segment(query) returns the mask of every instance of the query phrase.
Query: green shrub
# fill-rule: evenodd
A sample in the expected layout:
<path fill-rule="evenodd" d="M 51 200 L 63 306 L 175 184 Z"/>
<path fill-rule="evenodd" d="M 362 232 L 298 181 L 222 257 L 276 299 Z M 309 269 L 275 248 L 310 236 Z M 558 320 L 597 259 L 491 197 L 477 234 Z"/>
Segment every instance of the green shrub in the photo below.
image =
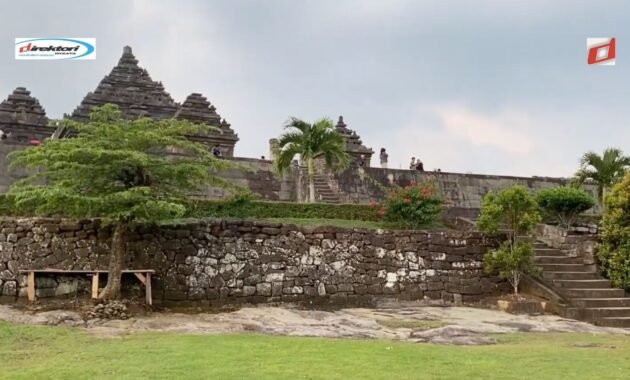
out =
<path fill-rule="evenodd" d="M 227 201 L 199 201 L 190 216 L 198 218 L 211 217 L 259 218 L 313 218 L 378 221 L 377 210 L 367 205 L 355 204 L 298 203 L 286 202 L 276 202 L 254 201 L 240 197 Z"/>
<path fill-rule="evenodd" d="M 12 201 L 10 197 L 5 194 L 0 194 L 0 216 L 7 216 L 12 214 L 13 210 Z"/>
<path fill-rule="evenodd" d="M 405 187 L 399 187 L 391 189 L 388 193 L 379 211 L 385 221 L 395 223 L 410 228 L 416 228 L 421 227 L 435 223 L 442 210 L 443 200 L 437 193 L 435 186 L 429 183 L 413 183 Z"/>
<path fill-rule="evenodd" d="M 526 242 L 518 242 L 512 246 L 509 242 L 505 241 L 499 248 L 490 252 L 484 256 L 484 271 L 487 273 L 498 273 L 499 277 L 506 279 L 509 281 L 513 288 L 515 295 L 518 295 L 518 288 L 521 278 L 524 273 L 530 273 L 534 272 L 533 259 L 533 250 L 531 244 Z"/>
<path fill-rule="evenodd" d="M 600 243 L 596 248 L 596 253 L 601 265 L 601 268 L 605 276 L 609 278 L 615 286 L 622 287 L 630 292 L 630 174 L 624 177 L 622 181 L 613 187 L 611 193 L 605 198 L 606 206 L 603 214 L 600 231 Z"/>
<path fill-rule="evenodd" d="M 495 233 L 501 228 L 506 229 L 509 239 L 512 243 L 516 243 L 516 236 L 529 235 L 535 226 L 541 219 L 538 208 L 538 204 L 534 198 L 523 186 L 516 185 L 509 188 L 502 190 L 497 193 L 490 192 L 484 196 L 477 226 L 482 232 L 491 233 Z"/>
<path fill-rule="evenodd" d="M 488 252 L 484 257 L 484 270 L 488 272 L 498 272 L 499 276 L 508 280 L 514 289 L 514 294 L 517 295 L 520 281 L 523 274 L 533 272 L 533 250 L 530 241 L 520 241 L 518 237 L 530 236 L 535 225 L 540 221 L 540 217 L 536 200 L 524 187 L 516 185 L 496 193 L 489 193 L 484 196 L 479 220 L 477 225 L 482 232 L 495 234 L 501 228 L 505 228 L 508 239 L 498 249 Z"/>
<path fill-rule="evenodd" d="M 594 206 L 595 202 L 593 198 L 583 190 L 573 187 L 565 186 L 544 189 L 539 191 L 536 196 L 537 202 L 545 213 L 555 218 L 562 227 L 570 228 L 578 215 Z"/>

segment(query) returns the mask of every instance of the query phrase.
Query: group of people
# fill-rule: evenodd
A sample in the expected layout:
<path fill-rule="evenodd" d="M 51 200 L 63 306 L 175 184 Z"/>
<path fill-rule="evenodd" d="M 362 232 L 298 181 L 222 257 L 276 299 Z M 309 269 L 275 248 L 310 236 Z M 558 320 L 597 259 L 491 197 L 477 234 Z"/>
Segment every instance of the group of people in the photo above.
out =
<path fill-rule="evenodd" d="M 419 159 L 421 158 L 415 159 L 417 158 L 413 157 L 412 156 L 409 168 L 411 170 L 424 171 L 424 167 L 423 162 Z"/>
<path fill-rule="evenodd" d="M 424 165 L 422 161 L 418 158 L 412 157 L 411 160 L 409 167 L 410 170 L 424 171 Z M 385 148 L 381 148 L 380 151 L 380 162 L 381 168 L 387 168 L 388 164 L 388 153 L 387 153 Z"/>

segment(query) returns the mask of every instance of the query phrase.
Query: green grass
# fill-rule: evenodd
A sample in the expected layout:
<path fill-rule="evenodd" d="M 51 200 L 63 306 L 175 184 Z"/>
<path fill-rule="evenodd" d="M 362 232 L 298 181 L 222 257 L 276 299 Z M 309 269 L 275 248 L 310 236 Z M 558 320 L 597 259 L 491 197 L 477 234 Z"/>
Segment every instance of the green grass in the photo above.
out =
<path fill-rule="evenodd" d="M 403 230 L 408 228 L 394 223 L 358 220 L 335 219 L 317 218 L 266 218 L 265 220 L 271 221 L 279 223 L 312 226 L 331 226 L 345 228 L 383 229 L 384 230 Z M 443 224 L 437 222 L 419 229 L 441 229 L 445 228 Z"/>
<path fill-rule="evenodd" d="M 372 221 L 355 220 L 335 219 L 313 218 L 268 218 L 267 220 L 279 223 L 312 226 L 332 226 L 346 228 L 384 229 L 392 229 L 392 227 L 384 223 Z"/>
<path fill-rule="evenodd" d="M 630 372 L 630 338 L 619 336 L 594 336 L 582 334 L 525 334 L 501 336 L 501 345 L 466 347 L 364 340 L 279 337 L 256 335 L 223 335 L 213 336 L 168 334 L 164 333 L 134 334 L 119 338 L 95 338 L 77 329 L 53 327 L 14 325 L 0 322 L 0 379 L 322 379 L 573 379 L 627 379 Z"/>

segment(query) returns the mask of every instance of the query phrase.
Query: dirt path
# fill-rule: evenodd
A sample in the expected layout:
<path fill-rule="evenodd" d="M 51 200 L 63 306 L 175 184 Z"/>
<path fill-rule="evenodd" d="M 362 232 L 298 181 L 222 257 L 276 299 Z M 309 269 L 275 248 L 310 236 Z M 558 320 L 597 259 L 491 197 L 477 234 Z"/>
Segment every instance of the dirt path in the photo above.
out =
<path fill-rule="evenodd" d="M 391 339 L 416 342 L 471 345 L 496 343 L 492 334 L 522 332 L 578 332 L 600 334 L 630 334 L 630 329 L 622 329 L 598 327 L 582 322 L 560 318 L 552 315 L 536 316 L 515 315 L 493 310 L 465 307 L 437 307 L 419 306 L 413 303 L 386 302 L 373 309 L 361 308 L 351 308 L 334 311 L 306 310 L 288 307 L 247 307 L 231 312 L 212 314 L 153 313 L 149 316 L 135 317 L 125 320 L 95 321 L 84 322 L 78 313 L 70 311 L 52 311 L 31 313 L 0 304 L 0 320 L 16 323 L 75 326 L 85 328 L 89 333 L 103 337 L 114 337 L 137 332 L 168 332 L 194 334 L 211 334 L 253 332 L 276 335 L 350 338 Z"/>

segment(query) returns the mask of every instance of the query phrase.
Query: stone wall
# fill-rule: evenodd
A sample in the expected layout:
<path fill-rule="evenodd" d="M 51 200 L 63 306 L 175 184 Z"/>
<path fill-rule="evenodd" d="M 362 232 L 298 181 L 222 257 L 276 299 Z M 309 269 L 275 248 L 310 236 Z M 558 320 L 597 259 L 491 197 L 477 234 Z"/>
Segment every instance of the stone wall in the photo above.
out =
<path fill-rule="evenodd" d="M 484 195 L 490 191 L 497 191 L 518 184 L 534 191 L 549 187 L 560 186 L 567 184 L 568 180 L 563 178 L 499 176 L 489 175 L 436 172 L 423 172 L 408 170 L 375 168 L 371 167 L 362 169 L 348 170 L 331 178 L 331 187 L 336 187 L 344 202 L 355 203 L 366 203 L 372 200 L 381 200 L 384 196 L 383 187 L 395 184 L 403 187 L 413 182 L 434 181 L 447 202 L 448 206 L 462 211 L 462 215 L 454 215 L 459 216 L 471 217 L 478 212 Z M 582 187 L 597 200 L 596 186 L 591 184 L 586 184 Z M 596 214 L 601 214 L 601 206 L 597 205 L 587 213 Z"/>
<path fill-rule="evenodd" d="M 536 236 L 539 240 L 552 247 L 561 250 L 570 257 L 578 257 L 582 259 L 584 264 L 596 264 L 595 247 L 597 240 L 597 230 L 596 226 L 591 229 L 581 226 L 576 227 L 569 230 L 558 226 L 543 224 L 538 224 L 536 228 Z"/>
<path fill-rule="evenodd" d="M 219 172 L 218 176 L 229 181 L 234 184 L 246 189 L 250 189 L 254 193 L 258 195 L 261 199 L 273 201 L 283 201 L 294 200 L 296 197 L 295 180 L 289 177 L 279 175 L 274 172 L 272 161 L 267 160 L 244 158 L 229 158 L 236 168 L 225 171 Z M 229 196 L 230 192 L 226 190 L 217 188 L 209 188 L 205 195 L 209 198 L 214 199 L 221 199 Z"/>
<path fill-rule="evenodd" d="M 453 231 L 382 231 L 325 227 L 312 228 L 263 222 L 212 220 L 181 225 L 155 226 L 139 226 L 129 238 L 127 269 L 154 269 L 154 302 L 192 301 L 203 304 L 255 302 L 297 301 L 350 303 L 367 300 L 374 296 L 393 296 L 406 299 L 435 299 L 449 302 L 474 301 L 502 289 L 504 283 L 482 272 L 482 255 L 497 242 L 476 233 L 464 233 Z M 16 295 L 25 296 L 25 278 L 17 272 L 21 269 L 106 269 L 109 257 L 110 230 L 92 220 L 72 221 L 56 219 L 22 219 L 0 218 L 0 287 L 3 300 L 15 300 Z M 78 290 L 87 292 L 86 284 L 42 276 L 37 282 L 39 296 L 58 295 Z"/>

